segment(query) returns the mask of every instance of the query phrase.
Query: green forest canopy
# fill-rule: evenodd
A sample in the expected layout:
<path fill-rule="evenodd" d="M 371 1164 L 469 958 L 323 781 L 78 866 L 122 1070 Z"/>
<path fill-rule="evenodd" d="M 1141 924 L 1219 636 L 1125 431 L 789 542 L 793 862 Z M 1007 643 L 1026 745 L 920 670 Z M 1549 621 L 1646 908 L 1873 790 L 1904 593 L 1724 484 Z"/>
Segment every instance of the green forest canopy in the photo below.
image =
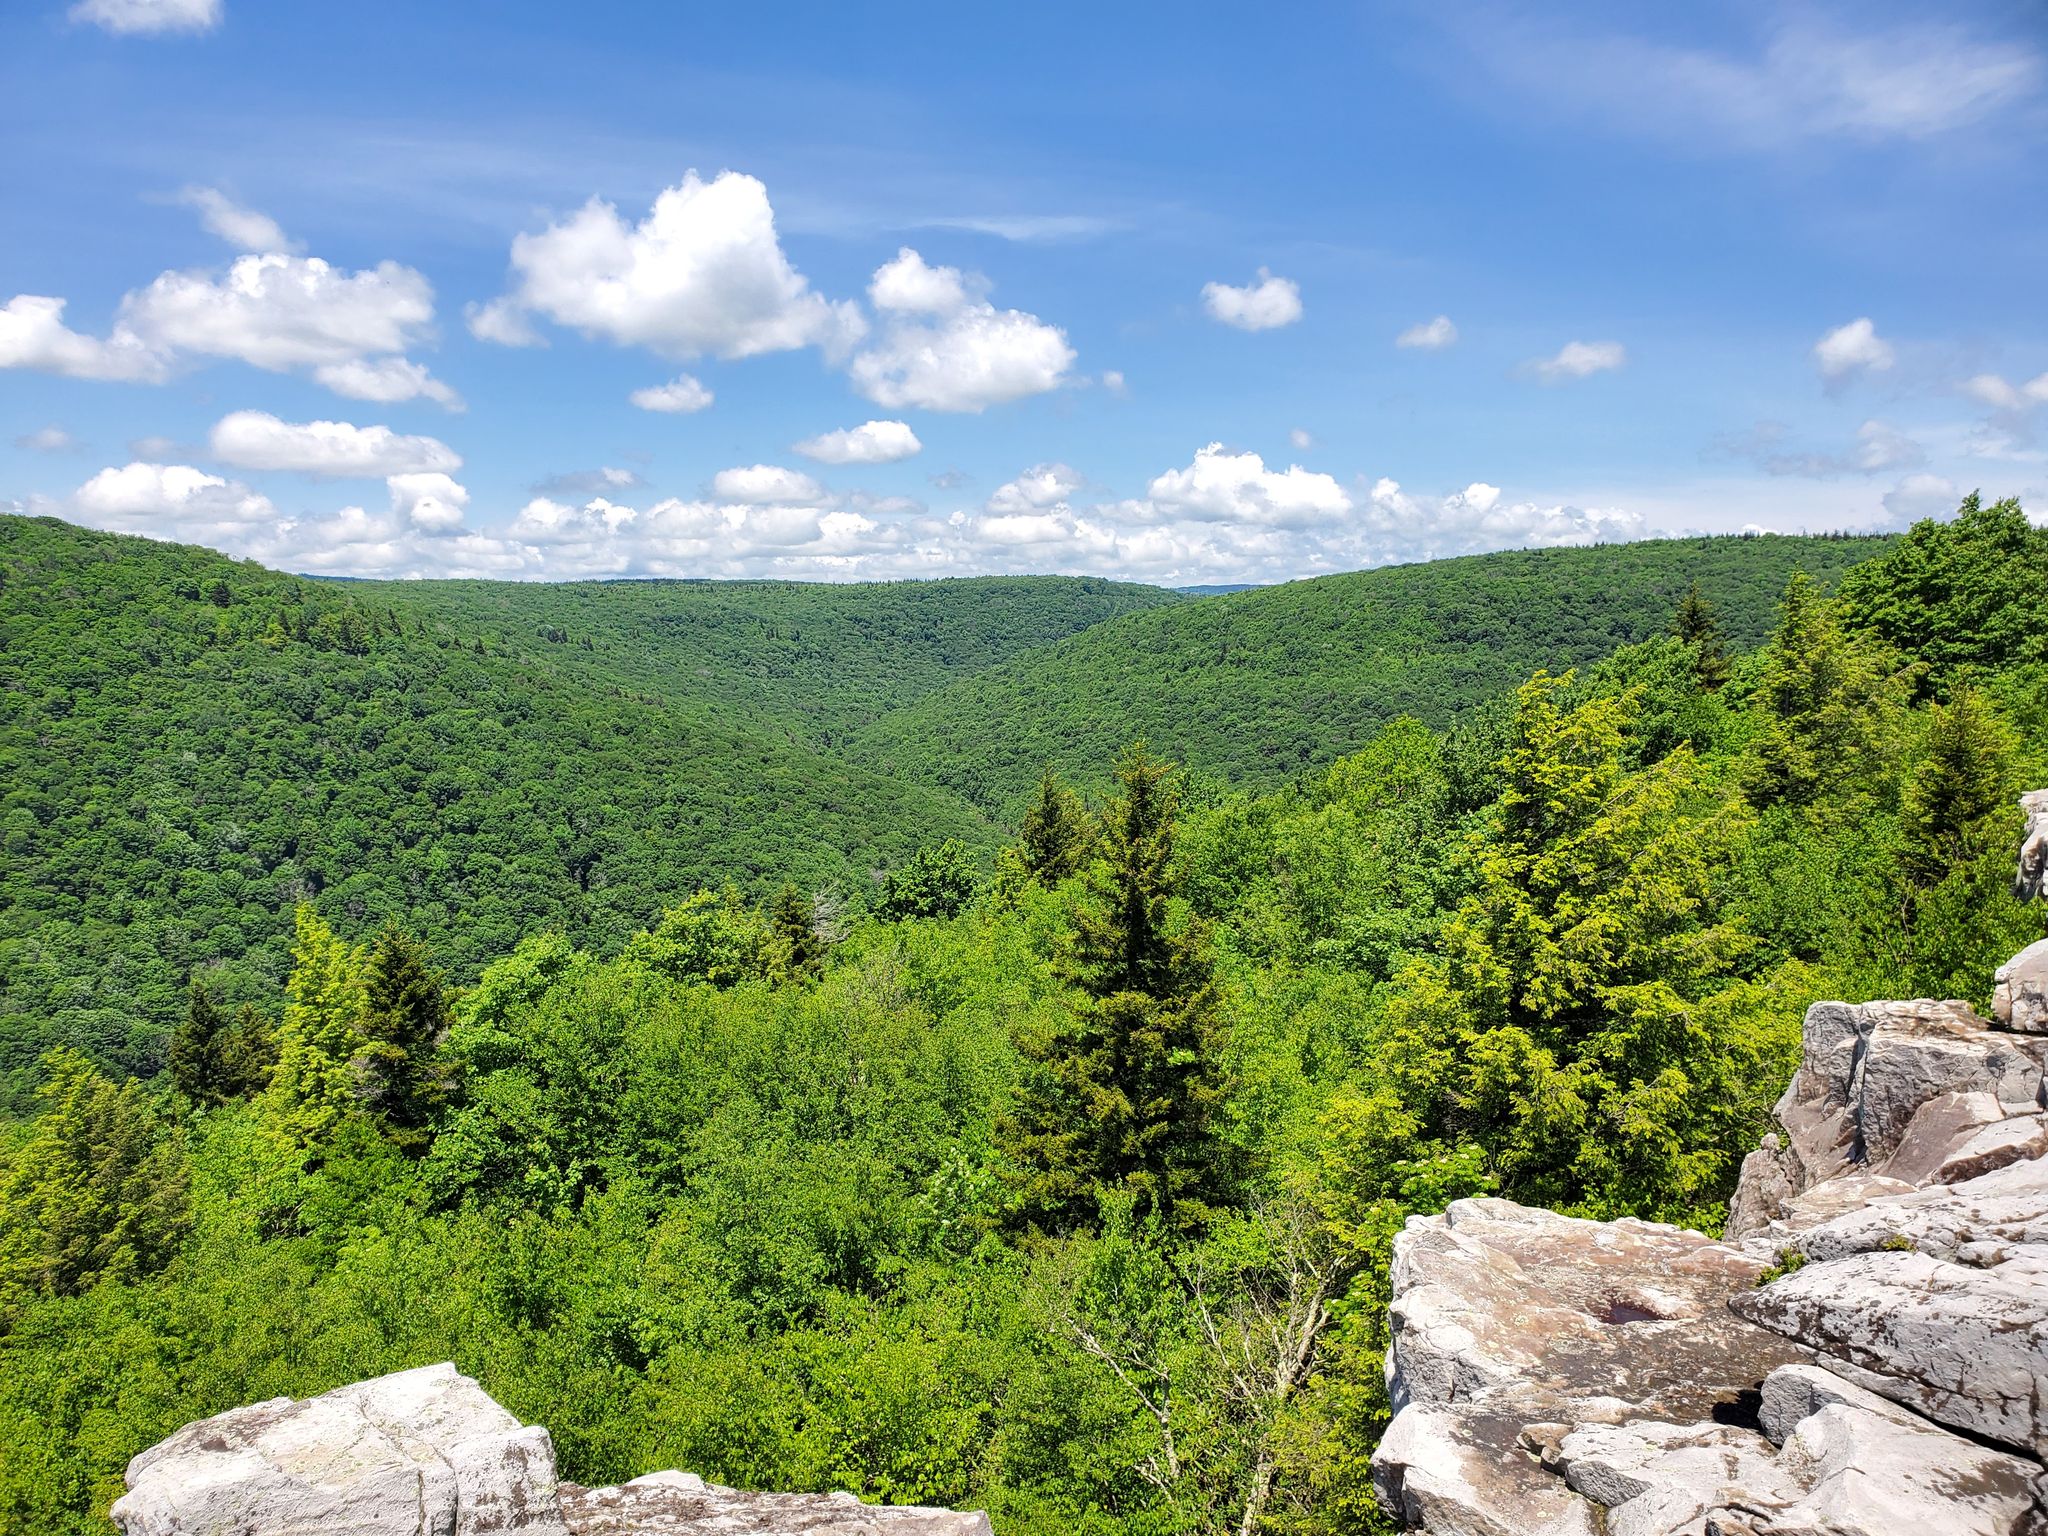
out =
<path fill-rule="evenodd" d="M 732 1483 L 988 1508 L 999 1533 L 1331 1533 L 1374 1527 L 1365 1464 L 1382 1424 L 1388 1241 L 1408 1215 L 1475 1193 L 1712 1227 L 1793 1063 L 1803 1008 L 1818 997 L 1985 996 L 1992 968 L 2045 927 L 2008 889 L 2018 789 L 2048 781 L 2048 531 L 1976 501 L 1897 540 L 1671 542 L 1576 558 L 1505 556 L 1168 604 L 1081 627 L 1102 593 L 1051 583 L 1032 602 L 1075 604 L 1074 633 L 934 689 L 901 715 L 1005 677 L 1026 744 L 1057 741 L 1056 655 L 1093 758 L 986 753 L 959 784 L 838 751 L 830 734 L 751 714 L 735 668 L 604 681 L 600 648 L 457 620 L 396 590 L 308 582 L 190 551 L 11 519 L 0 560 L 8 885 L 0 951 L 16 1118 L 0 1118 L 0 1531 L 99 1533 L 128 1456 L 194 1416 L 449 1357 L 558 1439 L 565 1475 L 596 1482 L 677 1465 Z M 1298 713 L 1329 755 L 1275 765 L 1183 713 L 1209 696 L 1256 741 Z M 1437 692 L 1383 723 L 1370 702 L 1400 633 Z M 1102 681 L 1131 652 L 1095 638 L 1164 624 L 1187 645 Z M 1248 659 L 1193 686 L 1226 631 Z M 1504 681 L 1479 664 L 1482 648 L 1522 647 Z M 1216 604 L 1228 625 L 1172 628 Z M 1165 720 L 1148 755 L 1126 733 Z M 1041 766 L 1068 761 L 1087 796 Z"/>

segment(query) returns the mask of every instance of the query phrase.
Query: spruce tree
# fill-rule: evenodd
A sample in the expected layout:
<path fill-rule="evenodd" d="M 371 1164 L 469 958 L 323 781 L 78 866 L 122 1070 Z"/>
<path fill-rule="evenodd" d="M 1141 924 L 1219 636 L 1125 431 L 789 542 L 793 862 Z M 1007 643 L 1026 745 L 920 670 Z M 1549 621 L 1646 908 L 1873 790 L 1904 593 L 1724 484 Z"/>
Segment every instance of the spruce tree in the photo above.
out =
<path fill-rule="evenodd" d="M 198 1105 L 219 1105 L 231 1097 L 223 1053 L 229 1042 L 232 1026 L 207 989 L 196 975 L 189 979 L 187 1013 L 173 1034 L 167 1053 L 168 1068 L 178 1088 Z"/>
<path fill-rule="evenodd" d="M 1675 636 L 1693 650 L 1695 678 L 1703 691 L 1716 692 L 1728 681 L 1729 665 L 1726 650 L 1714 610 L 1704 597 L 1696 579 L 1691 584 L 1674 615 L 1671 628 Z"/>
<path fill-rule="evenodd" d="M 278 1054 L 276 1035 L 270 1021 L 252 1005 L 244 1003 L 232 1023 L 221 1037 L 219 1053 L 224 1093 L 229 1097 L 240 1099 L 253 1098 L 264 1090 L 276 1065 Z"/>
<path fill-rule="evenodd" d="M 1049 764 L 1042 772 L 1035 801 L 1020 826 L 1020 845 L 1025 864 L 1038 882 L 1050 888 L 1080 871 L 1088 859 L 1090 836 L 1086 812 L 1078 795 L 1065 785 Z"/>
<path fill-rule="evenodd" d="M 1974 862 L 1995 847 L 2003 854 L 2012 804 L 2009 742 L 1980 694 L 1965 685 L 1956 689 L 1949 705 L 1933 707 L 1927 729 L 1925 758 L 1905 785 L 1901 815 L 1904 873 L 1914 887 L 1929 888 L 1957 869 Z"/>
<path fill-rule="evenodd" d="M 279 1035 L 277 1061 L 258 1105 L 262 1123 L 274 1141 L 304 1151 L 325 1142 L 357 1104 L 354 1058 L 363 1043 L 362 1030 L 365 1010 L 364 957 L 360 949 L 343 942 L 309 904 L 296 908 L 293 969 L 287 984 L 287 1003 Z"/>
<path fill-rule="evenodd" d="M 823 967 L 824 946 L 816 931 L 813 903 L 791 883 L 785 882 L 778 894 L 770 914 L 771 942 L 778 954 L 779 968 L 786 974 L 797 977 L 815 976 Z"/>
<path fill-rule="evenodd" d="M 1062 970 L 1080 994 L 1066 1029 L 1029 1051 L 1041 1065 L 1003 1129 L 1014 1166 L 1011 1179 L 1018 1219 L 1052 1231 L 1067 1229 L 1091 1219 L 1103 1191 L 1121 1187 L 1135 1194 L 1139 1215 L 1155 1214 L 1172 1227 L 1199 1224 L 1221 1180 L 1213 1121 L 1223 1090 L 1216 1062 L 1216 991 L 1204 928 L 1193 919 L 1176 920 L 1171 906 L 1179 885 L 1172 852 L 1178 793 L 1174 770 L 1138 744 L 1117 765 L 1119 793 L 1104 810 L 1100 843 Z"/>
<path fill-rule="evenodd" d="M 435 1057 L 438 1045 L 453 1019 L 441 977 L 432 969 L 422 946 L 396 926 L 387 926 L 376 938 L 369 956 L 362 1034 L 364 1042 L 356 1056 L 360 1092 L 367 1109 L 391 1141 L 411 1155 L 423 1155 L 430 1143 L 432 1121 L 448 1094 Z"/>

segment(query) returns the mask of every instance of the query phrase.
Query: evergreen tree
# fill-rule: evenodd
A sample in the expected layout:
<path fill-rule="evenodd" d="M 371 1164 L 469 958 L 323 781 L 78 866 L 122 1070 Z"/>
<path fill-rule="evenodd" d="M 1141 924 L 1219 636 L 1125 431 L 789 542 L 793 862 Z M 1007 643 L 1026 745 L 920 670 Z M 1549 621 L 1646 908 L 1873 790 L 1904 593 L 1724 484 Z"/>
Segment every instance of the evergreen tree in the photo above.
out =
<path fill-rule="evenodd" d="M 223 1089 L 228 1097 L 239 1099 L 253 1098 L 264 1090 L 276 1065 L 278 1052 L 276 1036 L 270 1021 L 251 1004 L 244 1003 L 239 1009 L 233 1022 L 221 1037 L 219 1052 Z"/>
<path fill-rule="evenodd" d="M 1136 743 L 1117 766 L 1119 793 L 1104 810 L 1098 857 L 1090 871 L 1063 972 L 1082 994 L 1066 1028 L 1029 1051 L 1042 1066 L 1003 1128 L 1014 1166 L 1011 1179 L 1018 1218 L 1051 1230 L 1070 1228 L 1095 1216 L 1103 1192 L 1121 1188 L 1135 1196 L 1136 1211 L 1182 1228 L 1201 1222 L 1222 1179 L 1213 1119 L 1223 1091 L 1216 1056 L 1216 992 L 1205 927 L 1171 909 L 1179 886 L 1172 853 L 1178 793 L 1173 769 Z"/>
<path fill-rule="evenodd" d="M 364 1043 L 356 1056 L 360 1093 L 369 1111 L 392 1142 L 411 1155 L 422 1155 L 430 1144 L 432 1123 L 448 1092 L 436 1060 L 436 1050 L 453 1017 L 440 976 L 429 964 L 423 947 L 396 926 L 387 926 L 378 936 L 370 951 L 362 1032 Z"/>
<path fill-rule="evenodd" d="M 179 1089 L 199 1105 L 219 1105 L 232 1097 L 223 1053 L 231 1039 L 232 1025 L 196 974 L 189 980 L 187 1013 L 173 1034 L 167 1053 L 168 1068 Z"/>
<path fill-rule="evenodd" d="M 43 1108 L 26 1143 L 12 1154 L 0 1175 L 0 1312 L 25 1294 L 76 1295 L 104 1274 L 133 1279 L 167 1262 L 186 1226 L 187 1178 L 181 1140 L 159 1123 L 140 1084 L 111 1082 L 80 1052 L 62 1048 L 44 1057 L 46 1080 L 38 1095 Z"/>
<path fill-rule="evenodd" d="M 1729 664 L 1725 646 L 1714 610 L 1702 594 L 1699 584 L 1696 580 L 1691 583 L 1674 616 L 1671 627 L 1674 635 L 1694 651 L 1694 673 L 1700 687 L 1707 692 L 1718 691 L 1728 680 Z"/>
<path fill-rule="evenodd" d="M 1902 866 L 1909 882 L 1920 889 L 1931 887 L 1959 868 L 1975 862 L 1994 849 L 2002 856 L 2008 853 L 2007 822 L 2012 819 L 2011 744 L 1981 694 L 1967 686 L 1957 687 L 1949 704 L 1932 708 L 1926 732 L 1926 755 L 1905 785 L 1901 812 Z"/>
<path fill-rule="evenodd" d="M 1809 807 L 1859 777 L 1870 782 L 1894 735 L 1894 717 L 1902 699 L 1879 647 L 1844 631 L 1835 608 L 1802 572 L 1788 582 L 1756 698 L 1762 724 L 1744 785 L 1754 805 Z"/>
<path fill-rule="evenodd" d="M 365 1006 L 364 957 L 360 949 L 340 940 L 309 904 L 301 903 L 296 910 L 293 967 L 287 986 L 287 1003 L 278 1039 L 277 1062 L 258 1105 L 262 1121 L 274 1140 L 301 1151 L 328 1141 L 343 1118 L 354 1111 L 357 1101 L 354 1059 L 362 1044 Z"/>
<path fill-rule="evenodd" d="M 778 893 L 770 914 L 771 944 L 776 953 L 777 969 L 785 974 L 798 977 L 814 976 L 822 970 L 825 947 L 816 929 L 814 904 L 791 883 L 786 881 Z"/>
<path fill-rule="evenodd" d="M 1064 784 L 1049 764 L 1042 772 L 1035 801 L 1020 826 L 1020 846 L 1026 866 L 1040 883 L 1050 887 L 1079 872 L 1087 861 L 1091 836 L 1087 814 L 1078 795 Z"/>

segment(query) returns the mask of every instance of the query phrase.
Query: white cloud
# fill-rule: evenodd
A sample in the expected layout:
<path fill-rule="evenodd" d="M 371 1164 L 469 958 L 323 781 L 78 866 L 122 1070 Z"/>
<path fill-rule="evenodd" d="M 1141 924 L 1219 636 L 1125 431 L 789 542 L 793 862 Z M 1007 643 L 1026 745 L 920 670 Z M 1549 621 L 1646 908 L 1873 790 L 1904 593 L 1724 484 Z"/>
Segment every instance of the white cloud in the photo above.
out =
<path fill-rule="evenodd" d="M 1289 437 L 1290 445 L 1297 451 L 1306 452 L 1314 447 L 1314 437 L 1306 430 L 1300 427 L 1290 428 Z"/>
<path fill-rule="evenodd" d="M 1395 346 L 1402 348 L 1429 350 L 1441 350 L 1454 344 L 1458 339 L 1458 329 L 1446 315 L 1438 315 L 1429 321 L 1411 326 L 1396 337 Z"/>
<path fill-rule="evenodd" d="M 1573 340 L 1552 357 L 1533 360 L 1525 366 L 1532 374 L 1549 383 L 1584 378 L 1599 372 L 1619 369 L 1625 365 L 1627 357 L 1624 345 L 1613 341 L 1588 342 Z"/>
<path fill-rule="evenodd" d="M 1973 376 L 1960 386 L 1963 393 L 1991 409 L 2011 414 L 2022 413 L 2039 404 L 2048 403 L 2048 371 L 2022 384 L 2015 385 L 1999 375 L 1986 373 Z"/>
<path fill-rule="evenodd" d="M 1101 382 L 1106 391 L 1112 395 L 1121 398 L 1127 395 L 1128 391 L 1125 375 L 1119 370 L 1105 370 L 1101 376 Z"/>
<path fill-rule="evenodd" d="M 424 366 L 403 357 L 380 357 L 320 365 L 312 371 L 315 380 L 335 393 L 345 397 L 377 403 L 399 403 L 418 398 L 430 399 L 455 412 L 465 409 L 460 396 L 444 382 L 433 377 Z"/>
<path fill-rule="evenodd" d="M 425 336 L 433 318 L 432 288 L 419 272 L 390 261 L 350 274 L 318 258 L 271 253 L 238 257 L 221 280 L 202 272 L 168 272 L 123 301 L 119 323 L 155 350 L 237 359 L 269 371 L 343 363 L 370 355 L 402 352 Z"/>
<path fill-rule="evenodd" d="M 53 454 L 71 452 L 79 446 L 76 438 L 62 426 L 48 425 L 34 431 L 17 436 L 14 440 L 16 447 L 29 451 Z"/>
<path fill-rule="evenodd" d="M 547 342 L 532 325 L 524 312 L 510 298 L 502 297 L 485 303 L 471 303 L 465 306 L 466 324 L 472 335 L 483 341 L 510 347 L 545 347 Z"/>
<path fill-rule="evenodd" d="M 102 469 L 74 492 L 69 509 L 90 525 L 163 538 L 209 540 L 245 536 L 252 526 L 269 526 L 278 514 L 271 501 L 243 485 L 189 466 L 134 462 L 123 467 Z"/>
<path fill-rule="evenodd" d="M 900 461 L 921 452 L 922 444 L 908 424 L 893 420 L 871 420 L 859 426 L 825 433 L 794 445 L 793 451 L 805 457 L 827 464 L 874 464 Z"/>
<path fill-rule="evenodd" d="M 64 299 L 20 294 L 0 309 L 0 367 L 20 367 L 85 379 L 161 382 L 186 358 L 227 358 L 275 373 L 303 369 L 342 393 L 383 400 L 425 396 L 459 409 L 455 393 L 398 354 L 430 336 L 434 310 L 431 287 L 420 273 L 391 261 L 351 274 L 316 258 L 274 251 L 241 256 L 222 274 L 199 270 L 165 272 L 146 287 L 126 294 L 105 340 L 69 330 L 62 322 Z"/>
<path fill-rule="evenodd" d="M 1714 456 L 1751 462 L 1771 476 L 1802 476 L 1817 479 L 1906 468 L 1923 462 L 1927 454 L 1919 443 L 1886 422 L 1874 419 L 1865 421 L 1858 430 L 1854 445 L 1846 452 L 1836 453 L 1790 447 L 1787 430 L 1782 423 L 1762 421 L 1746 432 L 1727 435 L 1717 440 L 1711 451 Z"/>
<path fill-rule="evenodd" d="M 1813 347 L 1813 356 L 1824 379 L 1832 383 L 1844 381 L 1853 373 L 1888 370 L 1895 362 L 1894 348 L 1878 335 L 1871 319 L 1862 316 L 1826 333 Z"/>
<path fill-rule="evenodd" d="M 359 427 L 339 420 L 289 423 L 260 411 L 238 411 L 223 418 L 211 432 L 210 451 L 216 459 L 239 468 L 297 472 L 327 477 L 381 477 L 424 472 L 446 472 L 461 468 L 462 457 L 433 437 L 398 435 L 386 426 Z"/>
<path fill-rule="evenodd" d="M 106 341 L 69 330 L 62 322 L 65 299 L 21 294 L 0 308 L 0 368 L 22 368 L 79 379 L 153 383 L 167 375 L 166 359 L 131 333 L 119 330 Z"/>
<path fill-rule="evenodd" d="M 1567 504 L 1547 505 L 1532 501 L 1503 502 L 1500 488 L 1480 481 L 1442 498 L 1411 495 L 1391 478 L 1376 480 L 1365 505 L 1367 527 L 1393 541 L 1401 559 L 1432 558 L 1511 548 L 1579 546 L 1641 538 L 1650 532 L 1643 515 L 1623 508 L 1584 508 Z"/>
<path fill-rule="evenodd" d="M 906 246 L 899 249 L 898 255 L 875 272 L 869 288 L 870 299 L 877 310 L 915 314 L 944 315 L 958 311 L 970 302 L 969 283 L 957 268 L 928 265 L 917 251 Z M 986 287 L 984 280 L 976 279 L 977 291 Z"/>
<path fill-rule="evenodd" d="M 1258 453 L 1228 454 L 1220 443 L 1212 443 L 1198 451 L 1189 467 L 1167 471 L 1153 480 L 1147 490 L 1153 506 L 1186 517 L 1300 528 L 1341 518 L 1352 510 L 1352 501 L 1333 477 L 1294 466 L 1284 471 L 1268 470 Z"/>
<path fill-rule="evenodd" d="M 1925 518 L 1943 516 L 1954 512 L 1962 497 L 1958 488 L 1944 477 L 1929 472 L 1905 476 L 1897 486 L 1883 497 L 1883 505 L 1897 526 L 1904 526 Z"/>
<path fill-rule="evenodd" d="M 2021 39 L 1988 41 L 1946 21 L 1854 31 L 1823 24 L 1805 10 L 1770 13 L 1782 17 L 1759 44 L 1716 49 L 1681 46 L 1645 38 L 1511 19 L 1492 9 L 1458 29 L 1473 54 L 1496 78 L 1539 104 L 1546 116 L 1579 116 L 1671 141 L 1694 153 L 1781 152 L 1804 139 L 1863 141 L 1927 140 L 1974 127 L 2037 96 L 2044 71 L 2040 52 Z"/>
<path fill-rule="evenodd" d="M 80 0 L 69 9 L 72 20 L 89 23 L 117 35 L 141 35 L 174 32 L 202 32 L 214 28 L 222 20 L 222 0 Z"/>
<path fill-rule="evenodd" d="M 866 326 L 854 305 L 825 301 L 791 265 L 780 247 L 766 188 L 754 177 L 724 171 L 707 184 L 692 170 L 681 183 L 660 193 L 646 219 L 629 226 L 610 204 L 595 198 L 562 222 L 516 238 L 510 253 L 515 285 L 505 297 L 471 313 L 471 330 L 486 340 L 525 339 L 524 316 L 537 315 L 618 344 L 646 347 L 665 356 L 736 358 L 815 345 L 835 354 L 859 338 Z"/>
<path fill-rule="evenodd" d="M 433 533 L 450 532 L 460 527 L 470 498 L 468 490 L 444 472 L 412 472 L 389 475 L 386 482 L 394 515 L 401 516 L 414 528 Z"/>
<path fill-rule="evenodd" d="M 1254 283 L 1239 287 L 1216 282 L 1207 283 L 1202 290 L 1204 305 L 1214 319 L 1240 329 L 1254 331 L 1281 327 L 1297 322 L 1303 313 L 1298 285 L 1291 280 L 1273 275 L 1266 267 L 1260 267 Z"/>
<path fill-rule="evenodd" d="M 987 510 L 1000 514 L 1037 511 L 1064 503 L 1083 487 L 1085 481 L 1078 471 L 1062 463 L 1045 463 L 1030 468 L 992 493 L 986 504 Z"/>
<path fill-rule="evenodd" d="M 630 403 L 640 409 L 656 413 L 687 414 L 703 411 L 714 402 L 713 392 L 690 374 L 681 374 L 663 385 L 644 387 L 633 391 L 629 397 Z"/>
<path fill-rule="evenodd" d="M 852 359 L 849 376 L 868 399 L 888 408 L 918 407 L 938 411 L 977 413 L 989 407 L 1058 388 L 1076 355 L 1062 330 L 1022 311 L 1001 310 L 968 294 L 984 285 L 945 268 L 928 268 L 913 250 L 906 248 L 875 274 L 874 291 L 896 304 L 882 336 Z"/>
<path fill-rule="evenodd" d="M 745 504 L 816 504 L 825 499 L 824 489 L 808 475 L 779 466 L 757 464 L 752 466 L 728 468 L 714 476 L 711 486 L 711 496 L 722 501 Z"/>
<path fill-rule="evenodd" d="M 178 196 L 178 200 L 198 210 L 207 230 L 241 251 L 258 254 L 290 251 L 295 248 L 276 221 L 263 213 L 236 204 L 217 189 L 193 186 L 185 188 Z"/>

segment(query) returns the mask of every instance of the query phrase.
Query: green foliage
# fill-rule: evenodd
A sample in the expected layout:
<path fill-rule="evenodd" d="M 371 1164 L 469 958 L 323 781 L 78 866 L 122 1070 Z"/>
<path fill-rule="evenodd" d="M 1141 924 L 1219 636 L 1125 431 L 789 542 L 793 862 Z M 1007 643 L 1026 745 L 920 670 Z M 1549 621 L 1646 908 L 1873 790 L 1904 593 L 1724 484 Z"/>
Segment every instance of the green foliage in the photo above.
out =
<path fill-rule="evenodd" d="M 131 1280 L 155 1270 L 170 1258 L 185 1227 L 186 1183 L 181 1139 L 162 1125 L 141 1086 L 113 1083 L 80 1053 L 58 1049 L 43 1061 L 46 1081 L 38 1093 L 42 1108 L 31 1135 L 0 1164 L 0 1329 L 27 1296 L 75 1296 L 100 1279 Z"/>
<path fill-rule="evenodd" d="M 1171 909 L 1180 889 L 1172 848 L 1180 792 L 1172 769 L 1138 743 L 1117 764 L 1118 795 L 1104 809 L 1098 846 L 1063 969 L 1082 994 L 1069 1025 L 1030 1050 L 1044 1070 L 1029 1080 L 1015 1119 L 1008 1123 L 1017 1218 L 1055 1231 L 1091 1220 L 1106 1190 L 1128 1193 L 1138 1217 L 1156 1216 L 1171 1227 L 1201 1222 L 1223 1183 L 1213 1122 L 1224 1090 L 1218 1069 L 1217 998 L 1205 925 Z"/>
<path fill-rule="evenodd" d="M 940 844 L 920 849 L 907 866 L 888 873 L 876 914 L 889 922 L 921 918 L 951 918 L 963 910 L 975 895 L 978 882 L 976 864 L 972 850 L 955 838 Z"/>
<path fill-rule="evenodd" d="M 98 1536 L 129 1456 L 196 1416 L 447 1358 L 556 1437 L 565 1475 L 593 1483 L 678 1465 L 726 1482 L 985 1508 L 1002 1536 L 1327 1536 L 1379 1528 L 1368 1461 L 1385 1423 L 1391 1242 L 1407 1217 L 1487 1193 L 1711 1226 L 1796 1056 L 1799 1013 L 1814 998 L 1985 992 L 1991 968 L 2043 923 L 2004 894 L 2017 789 L 2048 773 L 2048 669 L 2013 649 L 2005 599 L 1934 607 L 1943 653 L 1823 588 L 1870 544 L 1760 539 L 1511 556 L 1194 601 L 1065 583 L 810 590 L 774 585 L 336 587 L 45 524 L 2 524 L 7 874 L 0 920 L 0 1047 L 35 1118 L 0 1121 L 0 1529 Z M 968 899 L 998 830 L 946 792 L 843 767 L 846 739 L 885 707 L 921 751 L 925 704 L 1000 699 L 963 757 L 904 768 L 1033 805 L 981 898 Z M 1200 772 L 1129 754 L 1097 827 L 1056 770 L 1107 779 L 1103 740 L 1153 718 Z M 2007 543 L 1943 529 L 1910 535 L 1964 593 Z M 179 1012 L 174 1089 L 108 1067 L 154 1069 Z M 1726 683 L 1705 667 L 1708 602 L 1726 627 Z M 1058 639 L 1123 603 L 1159 608 Z M 1804 563 L 1769 645 L 1769 600 Z"/>
<path fill-rule="evenodd" d="M 1710 692 L 1724 686 L 1729 676 L 1729 664 L 1726 649 L 1712 605 L 1707 602 L 1696 579 L 1689 586 L 1674 615 L 1671 627 L 1672 634 L 1692 651 L 1694 675 L 1700 687 Z"/>
<path fill-rule="evenodd" d="M 992 812 L 1021 813 L 1047 765 L 1093 785 L 1128 740 L 1140 735 L 1200 776 L 1216 775 L 1244 788 L 1272 789 L 1362 747 L 1388 721 L 1409 715 L 1439 730 L 1540 668 L 1585 664 L 1653 636 L 1693 581 L 1713 604 L 1730 643 L 1752 648 L 1767 635 L 1776 599 L 1792 571 L 1803 570 L 1828 589 L 1848 566 L 1887 547 L 1887 540 L 1765 536 L 1510 552 L 1323 577 L 1181 603 L 1110 620 L 963 678 L 864 726 L 847 743 L 852 758 L 898 777 L 943 787 Z"/>

